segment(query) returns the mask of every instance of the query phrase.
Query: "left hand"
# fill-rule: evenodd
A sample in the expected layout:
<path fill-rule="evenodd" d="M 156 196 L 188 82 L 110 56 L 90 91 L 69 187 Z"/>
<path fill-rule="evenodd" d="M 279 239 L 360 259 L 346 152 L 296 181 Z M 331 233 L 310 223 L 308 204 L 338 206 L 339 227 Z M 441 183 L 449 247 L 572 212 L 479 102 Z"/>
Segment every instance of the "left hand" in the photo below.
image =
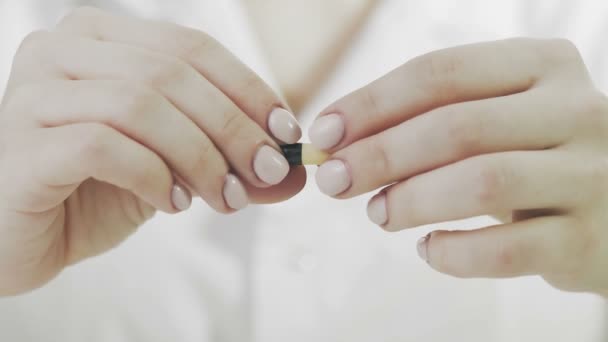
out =
<path fill-rule="evenodd" d="M 320 189 L 328 195 L 344 199 L 384 187 L 368 204 L 368 213 L 372 221 L 389 231 L 488 214 L 512 212 L 513 222 L 471 231 L 436 231 L 419 241 L 418 252 L 437 271 L 461 277 L 508 277 L 538 273 L 557 288 L 608 294 L 608 100 L 592 83 L 576 47 L 566 40 L 509 39 L 436 51 L 414 59 L 376 81 L 342 98 L 323 111 L 311 129 L 310 136 L 314 144 L 333 153 L 331 160 L 321 166 L 316 177 Z"/>

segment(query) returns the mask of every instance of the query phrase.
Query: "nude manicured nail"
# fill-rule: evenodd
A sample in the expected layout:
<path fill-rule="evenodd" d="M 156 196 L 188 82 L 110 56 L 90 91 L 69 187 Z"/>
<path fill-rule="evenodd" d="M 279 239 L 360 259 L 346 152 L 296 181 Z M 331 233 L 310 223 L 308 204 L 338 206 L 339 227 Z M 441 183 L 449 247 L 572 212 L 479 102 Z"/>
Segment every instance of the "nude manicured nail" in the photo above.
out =
<path fill-rule="evenodd" d="M 223 189 L 223 195 L 227 205 L 232 209 L 239 210 L 245 208 L 249 203 L 248 196 L 244 186 L 237 177 L 229 173 L 226 177 L 225 183 Z"/>
<path fill-rule="evenodd" d="M 338 114 L 329 114 L 324 116 L 317 118 L 313 123 L 309 130 L 309 136 L 312 144 L 319 149 L 329 149 L 339 144 L 343 137 L 344 136 L 345 128 L 344 122 L 342 116 Z"/>
<path fill-rule="evenodd" d="M 268 123 L 269 128 L 274 137 L 286 143 L 290 144 L 295 143 L 300 140 L 302 133 L 301 129 L 295 117 L 288 111 L 282 108 L 275 108 L 269 116 Z"/>
<path fill-rule="evenodd" d="M 427 235 L 419 239 L 417 243 L 417 252 L 420 258 L 427 262 L 428 264 L 428 242 L 430 238 L 431 234 L 427 234 Z"/>
<path fill-rule="evenodd" d="M 259 179 L 268 184 L 273 185 L 279 184 L 287 175 L 289 172 L 290 167 L 288 162 L 282 154 L 269 146 L 263 145 L 258 151 L 254 159 L 254 170 Z"/>
<path fill-rule="evenodd" d="M 179 211 L 184 211 L 190 208 L 192 201 L 192 197 L 189 191 L 185 187 L 181 185 L 176 183 L 173 187 L 171 193 L 171 197 L 174 208 Z"/>
<path fill-rule="evenodd" d="M 332 196 L 338 195 L 348 189 L 351 184 L 351 179 L 345 164 L 339 160 L 331 160 L 321 165 L 317 171 L 316 176 L 316 181 L 320 190 L 327 195 Z"/>
<path fill-rule="evenodd" d="M 386 201 L 386 194 L 380 194 L 373 197 L 368 204 L 367 209 L 367 213 L 370 220 L 374 223 L 378 225 L 384 225 L 388 221 Z"/>

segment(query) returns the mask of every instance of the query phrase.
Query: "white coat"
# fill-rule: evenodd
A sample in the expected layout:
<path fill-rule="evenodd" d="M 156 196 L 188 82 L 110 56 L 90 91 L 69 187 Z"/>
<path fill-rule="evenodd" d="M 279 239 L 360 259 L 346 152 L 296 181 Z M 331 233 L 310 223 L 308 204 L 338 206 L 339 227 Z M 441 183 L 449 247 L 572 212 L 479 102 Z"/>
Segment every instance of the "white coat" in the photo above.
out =
<path fill-rule="evenodd" d="M 601 341 L 604 309 L 602 300 L 593 295 L 561 293 L 535 277 L 506 280 L 461 280 L 438 274 L 416 256 L 415 241 L 437 225 L 389 235 L 368 222 L 364 209 L 369 195 L 342 202 L 323 196 L 310 181 L 303 192 L 292 200 L 277 205 L 253 206 L 233 216 L 216 215 L 199 200 L 188 212 L 175 216 L 159 214 L 123 244 L 106 254 L 71 267 L 45 287 L 24 296 L 0 299 L 0 341 L 6 342 L 197 341 L 324 342 L 411 341 Z M 415 56 L 431 50 L 464 43 L 516 36 L 557 36 L 570 38 L 578 45 L 599 87 L 608 90 L 608 47 L 603 36 L 608 32 L 608 8 L 603 1 L 408 1 L 388 0 L 383 0 L 316 97 L 307 104 L 301 116 L 303 127 L 307 127 L 316 113 L 336 98 L 369 82 Z M 138 16 L 165 19 L 204 30 L 213 35 L 274 86 L 275 81 L 252 32 L 244 10 L 238 0 L 202 1 L 102 0 L 83 2 Z M 10 61 L 20 40 L 29 31 L 54 24 L 77 1 L 59 0 L 0 0 L 0 91 L 9 75 Z M 444 229 L 480 227 L 493 222 L 484 217 L 440 225 Z"/>

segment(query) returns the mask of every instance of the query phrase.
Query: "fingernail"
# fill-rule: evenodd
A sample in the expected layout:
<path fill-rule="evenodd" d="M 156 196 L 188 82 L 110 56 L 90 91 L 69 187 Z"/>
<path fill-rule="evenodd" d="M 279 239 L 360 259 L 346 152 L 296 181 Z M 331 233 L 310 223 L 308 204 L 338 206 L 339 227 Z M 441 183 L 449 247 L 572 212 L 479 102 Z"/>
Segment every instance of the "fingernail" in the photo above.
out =
<path fill-rule="evenodd" d="M 367 213 L 370 220 L 374 223 L 378 225 L 384 225 L 388 220 L 386 204 L 386 194 L 379 194 L 372 198 L 368 204 L 367 209 Z"/>
<path fill-rule="evenodd" d="M 288 162 L 282 154 L 269 146 L 263 145 L 258 151 L 254 159 L 254 170 L 257 176 L 264 182 L 271 185 L 275 185 L 280 183 L 285 178 L 289 172 L 289 166 Z"/>
<path fill-rule="evenodd" d="M 316 176 L 316 181 L 320 190 L 327 195 L 334 196 L 343 192 L 351 186 L 351 179 L 345 164 L 339 160 L 331 160 L 321 165 L 317 171 Z"/>
<path fill-rule="evenodd" d="M 223 195 L 227 205 L 232 209 L 239 210 L 245 208 L 249 203 L 248 195 L 243 185 L 237 177 L 229 173 L 226 177 L 225 183 L 223 189 Z"/>
<path fill-rule="evenodd" d="M 192 197 L 189 191 L 185 187 L 181 185 L 176 183 L 173 187 L 171 193 L 171 197 L 174 208 L 179 211 L 184 211 L 190 208 L 192 201 Z"/>
<path fill-rule="evenodd" d="M 430 233 L 425 236 L 419 239 L 417 243 L 417 252 L 420 258 L 427 262 L 428 264 L 428 242 L 430 238 L 431 234 Z"/>
<path fill-rule="evenodd" d="M 292 144 L 300 140 L 302 133 L 301 129 L 295 117 L 288 111 L 282 108 L 275 108 L 269 116 L 268 123 L 269 128 L 274 137 L 286 143 Z"/>
<path fill-rule="evenodd" d="M 309 136 L 312 144 L 319 149 L 329 149 L 337 145 L 342 139 L 344 135 L 345 128 L 342 116 L 338 114 L 330 114 L 317 118 L 313 123 L 309 130 Z"/>

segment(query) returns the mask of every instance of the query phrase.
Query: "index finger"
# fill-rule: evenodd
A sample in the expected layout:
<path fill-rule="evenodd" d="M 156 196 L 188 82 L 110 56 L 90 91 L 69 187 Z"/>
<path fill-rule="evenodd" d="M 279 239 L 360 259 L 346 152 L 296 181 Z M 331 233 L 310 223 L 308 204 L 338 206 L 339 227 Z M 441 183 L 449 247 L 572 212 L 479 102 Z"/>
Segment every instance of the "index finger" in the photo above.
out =
<path fill-rule="evenodd" d="M 319 148 L 336 151 L 360 139 L 374 134 L 433 109 L 449 104 L 501 96 L 522 92 L 533 87 L 549 67 L 561 61 L 576 58 L 577 54 L 576 50 L 568 41 L 554 40 L 541 41 L 530 39 L 511 39 L 485 43 L 466 45 L 437 51 L 415 58 L 370 84 L 340 99 L 321 112 L 311 127 L 309 133 L 311 142 Z"/>
<path fill-rule="evenodd" d="M 177 57 L 189 64 L 225 94 L 244 112 L 266 131 L 271 133 L 277 140 L 287 143 L 295 143 L 301 138 L 301 130 L 296 120 L 290 112 L 286 110 L 287 106 L 261 78 L 216 40 L 203 32 L 170 23 L 125 17 L 108 13 L 94 8 L 85 7 L 75 11 L 64 19 L 58 26 L 59 30 L 91 38 L 138 46 L 168 55 Z"/>

